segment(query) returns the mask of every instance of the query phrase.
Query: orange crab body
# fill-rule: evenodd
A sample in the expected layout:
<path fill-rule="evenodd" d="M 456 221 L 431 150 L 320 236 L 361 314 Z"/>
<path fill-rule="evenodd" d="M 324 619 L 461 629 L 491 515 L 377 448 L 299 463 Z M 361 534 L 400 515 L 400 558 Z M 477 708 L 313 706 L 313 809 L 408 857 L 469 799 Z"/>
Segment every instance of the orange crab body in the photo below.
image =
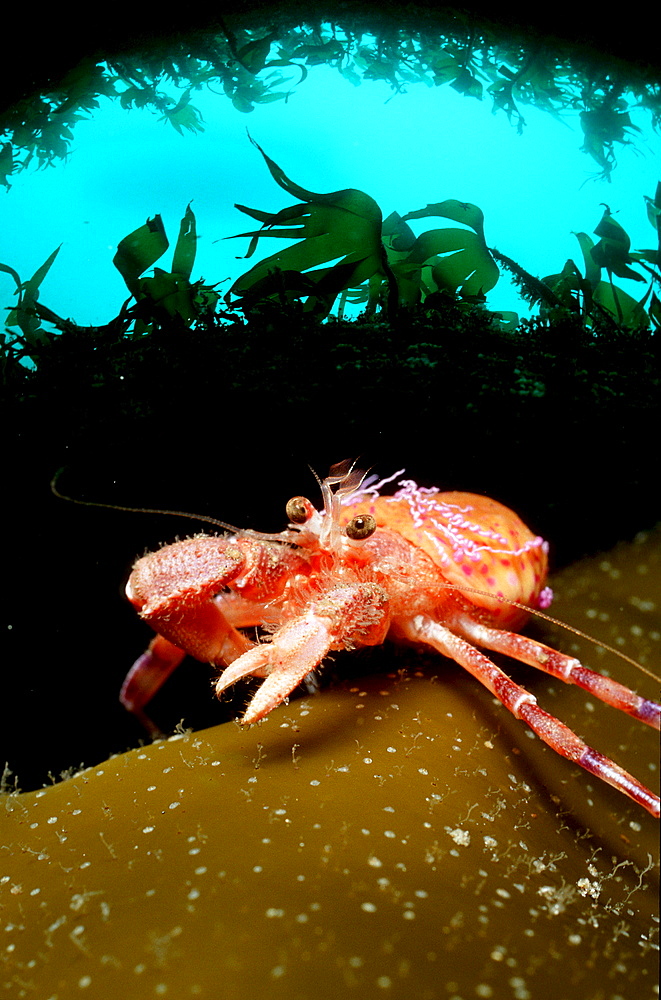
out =
<path fill-rule="evenodd" d="M 445 493 L 401 479 L 395 496 L 382 496 L 379 489 L 394 478 L 374 485 L 348 463 L 340 463 L 321 484 L 325 510 L 319 511 L 304 497 L 293 497 L 287 505 L 289 528 L 274 536 L 246 530 L 223 536 L 200 535 L 163 548 L 136 561 L 127 586 L 127 596 L 157 635 L 126 677 L 121 694 L 122 702 L 153 730 L 144 706 L 187 653 L 223 668 L 215 686 L 217 695 L 249 675 L 264 678 L 241 721 L 248 724 L 260 721 L 287 698 L 297 685 L 318 668 L 329 651 L 379 644 L 387 638 L 436 649 L 467 670 L 557 752 L 614 786 L 658 817 L 660 800 L 625 771 L 586 744 L 568 728 L 538 706 L 534 696 L 513 681 L 481 649 L 498 651 L 590 692 L 596 697 L 659 729 L 661 707 L 563 654 L 517 632 L 529 612 L 549 605 L 551 594 L 545 586 L 548 546 L 510 510 L 492 499 L 465 493 Z M 243 630 L 257 626 L 270 634 L 256 643 Z"/>
<path fill-rule="evenodd" d="M 527 615 L 512 602 L 532 607 L 547 607 L 550 602 L 550 591 L 544 589 L 548 565 L 548 544 L 533 534 L 515 513 L 496 501 L 480 495 L 457 492 L 442 493 L 436 488 L 419 488 L 411 481 L 404 481 L 404 486 L 394 497 L 374 496 L 370 502 L 356 501 L 343 506 L 341 520 L 344 525 L 355 515 L 368 512 L 375 518 L 377 527 L 394 532 L 428 555 L 440 570 L 444 581 L 458 588 L 471 588 L 469 603 L 476 609 L 484 609 L 491 623 L 518 629 Z M 452 600 L 461 599 L 461 589 L 454 592 L 448 588 L 443 596 Z"/>

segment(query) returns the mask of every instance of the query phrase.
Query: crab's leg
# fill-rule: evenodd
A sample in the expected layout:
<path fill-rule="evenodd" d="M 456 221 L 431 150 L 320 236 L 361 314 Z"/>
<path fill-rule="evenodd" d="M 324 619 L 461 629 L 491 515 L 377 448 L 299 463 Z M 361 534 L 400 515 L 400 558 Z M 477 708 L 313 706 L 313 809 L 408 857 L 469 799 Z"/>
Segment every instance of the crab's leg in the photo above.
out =
<path fill-rule="evenodd" d="M 620 766 L 586 744 L 569 728 L 539 707 L 534 696 L 513 681 L 486 656 L 465 640 L 426 616 L 418 614 L 406 628 L 406 635 L 411 640 L 428 644 L 453 659 L 477 678 L 517 718 L 523 719 L 538 736 L 559 754 L 575 762 L 587 771 L 621 791 L 656 817 L 660 816 L 660 800 Z"/>
<path fill-rule="evenodd" d="M 184 651 L 160 635 L 155 635 L 146 651 L 135 661 L 125 678 L 120 693 L 120 700 L 126 709 L 136 715 L 150 731 L 157 729 L 142 709 L 146 705 L 165 682 L 170 675 L 179 665 L 186 655 Z"/>
<path fill-rule="evenodd" d="M 158 633 L 148 648 L 133 664 L 122 686 L 120 701 L 153 733 L 158 731 L 143 709 L 187 654 L 205 662 L 227 664 L 244 653 L 254 645 L 237 628 L 248 624 L 261 621 L 258 601 L 225 590 L 242 574 L 249 584 L 251 573 L 258 573 L 262 562 L 267 562 L 275 579 L 274 593 L 266 596 L 277 596 L 280 576 L 286 575 L 288 554 L 279 546 L 273 551 L 253 542 L 215 536 L 197 536 L 165 547 L 138 560 L 134 566 L 126 588 L 127 596 L 143 619 Z"/>
<path fill-rule="evenodd" d="M 227 688 L 239 680 L 252 675 L 267 676 L 250 703 L 241 721 L 244 725 L 259 721 L 286 699 L 298 684 L 319 664 L 330 648 L 332 639 L 324 627 L 314 620 L 312 613 L 307 614 L 283 627 L 271 641 L 258 646 L 245 653 L 224 670 L 215 687 L 218 698 Z"/>
<path fill-rule="evenodd" d="M 623 685 L 583 666 L 579 661 L 536 641 L 521 635 L 488 627 L 472 621 L 467 617 L 463 617 L 457 622 L 464 635 L 479 645 L 491 650 L 504 653 L 517 660 L 539 669 L 568 683 L 578 685 L 609 705 L 623 711 L 658 730 L 661 724 L 661 705 L 640 696 Z"/>
<path fill-rule="evenodd" d="M 219 697 L 230 685 L 243 678 L 254 674 L 267 676 L 250 703 L 241 721 L 244 725 L 254 723 L 265 717 L 271 710 L 284 701 L 297 685 L 316 667 L 331 649 L 341 649 L 354 645 L 374 645 L 382 642 L 389 627 L 388 595 L 373 582 L 335 587 L 311 603 L 303 614 L 280 628 L 273 636 L 271 641 L 251 649 L 238 658 L 223 672 L 216 685 L 216 693 Z"/>

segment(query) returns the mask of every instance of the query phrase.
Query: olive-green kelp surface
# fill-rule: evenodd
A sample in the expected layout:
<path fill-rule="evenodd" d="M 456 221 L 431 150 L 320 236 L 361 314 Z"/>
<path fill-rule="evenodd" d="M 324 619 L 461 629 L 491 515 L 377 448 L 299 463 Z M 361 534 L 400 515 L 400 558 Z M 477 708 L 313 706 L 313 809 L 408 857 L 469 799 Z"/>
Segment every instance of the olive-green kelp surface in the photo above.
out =
<path fill-rule="evenodd" d="M 548 997 L 551 980 L 555 1000 L 652 1000 L 657 980 L 657 823 L 618 793 L 591 779 L 538 741 L 459 668 L 408 649 L 390 655 L 391 672 L 347 683 L 275 710 L 264 726 L 243 731 L 232 723 L 132 750 L 45 790 L 5 796 L 0 814 L 0 909 L 4 996 L 12 998 L 132 997 L 278 998 L 313 1000 L 347 995 L 433 1000 L 503 997 L 525 1000 Z M 649 664 L 658 663 L 661 534 L 658 530 L 564 571 L 553 582 L 573 621 Z M 527 668 L 513 667 L 544 705 L 652 786 L 658 785 L 656 733 L 580 692 Z M 655 683 L 581 639 L 564 639 L 576 654 L 654 697 Z M 556 631 L 542 627 L 537 634 L 557 644 Z"/>

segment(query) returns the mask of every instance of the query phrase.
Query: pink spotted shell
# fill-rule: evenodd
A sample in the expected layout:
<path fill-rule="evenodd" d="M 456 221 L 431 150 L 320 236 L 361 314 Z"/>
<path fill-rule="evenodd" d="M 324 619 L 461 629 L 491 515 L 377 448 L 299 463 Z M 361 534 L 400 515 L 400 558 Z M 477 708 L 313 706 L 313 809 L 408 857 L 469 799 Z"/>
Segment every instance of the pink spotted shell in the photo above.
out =
<path fill-rule="evenodd" d="M 425 551 L 440 568 L 446 581 L 459 587 L 467 587 L 484 593 L 466 595 L 472 604 L 487 610 L 491 617 L 511 624 L 521 614 L 494 598 L 518 602 L 533 608 L 546 606 L 548 591 L 544 589 L 547 570 L 548 543 L 533 534 L 515 513 L 496 501 L 484 496 L 459 492 L 441 492 L 436 488 L 420 488 L 411 480 L 402 480 L 400 489 L 393 497 L 379 496 L 369 490 L 353 497 L 342 509 L 343 524 L 358 513 L 372 513 L 380 527 L 395 531 L 412 543 Z"/>

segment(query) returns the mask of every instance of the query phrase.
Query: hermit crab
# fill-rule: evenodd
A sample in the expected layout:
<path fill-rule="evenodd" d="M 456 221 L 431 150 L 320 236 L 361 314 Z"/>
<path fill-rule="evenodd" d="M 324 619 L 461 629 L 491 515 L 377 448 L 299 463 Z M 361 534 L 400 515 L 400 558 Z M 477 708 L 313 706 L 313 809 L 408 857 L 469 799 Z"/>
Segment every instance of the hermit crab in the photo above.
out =
<path fill-rule="evenodd" d="M 334 466 L 322 483 L 323 511 L 302 496 L 293 497 L 285 507 L 290 526 L 277 535 L 234 529 L 223 535 L 199 535 L 166 546 L 137 560 L 127 583 L 127 597 L 157 635 L 129 671 L 120 693 L 123 704 L 152 728 L 144 707 L 186 654 L 223 668 L 214 686 L 217 695 L 249 675 L 264 678 L 241 720 L 245 724 L 257 723 L 288 697 L 295 687 L 317 669 L 330 651 L 380 644 L 386 639 L 435 649 L 466 669 L 555 751 L 616 788 L 658 817 L 660 800 L 620 766 L 586 744 L 564 724 L 539 707 L 534 696 L 499 669 L 481 649 L 498 651 L 573 685 L 659 730 L 661 707 L 606 676 L 586 668 L 577 660 L 518 633 L 530 610 L 546 607 L 551 600 L 546 582 L 548 545 L 503 504 L 479 495 L 420 487 L 410 479 L 400 479 L 394 496 L 381 495 L 381 488 L 403 474 L 403 470 L 378 483 L 346 462 Z M 261 641 L 253 641 L 243 630 L 262 627 Z"/>

